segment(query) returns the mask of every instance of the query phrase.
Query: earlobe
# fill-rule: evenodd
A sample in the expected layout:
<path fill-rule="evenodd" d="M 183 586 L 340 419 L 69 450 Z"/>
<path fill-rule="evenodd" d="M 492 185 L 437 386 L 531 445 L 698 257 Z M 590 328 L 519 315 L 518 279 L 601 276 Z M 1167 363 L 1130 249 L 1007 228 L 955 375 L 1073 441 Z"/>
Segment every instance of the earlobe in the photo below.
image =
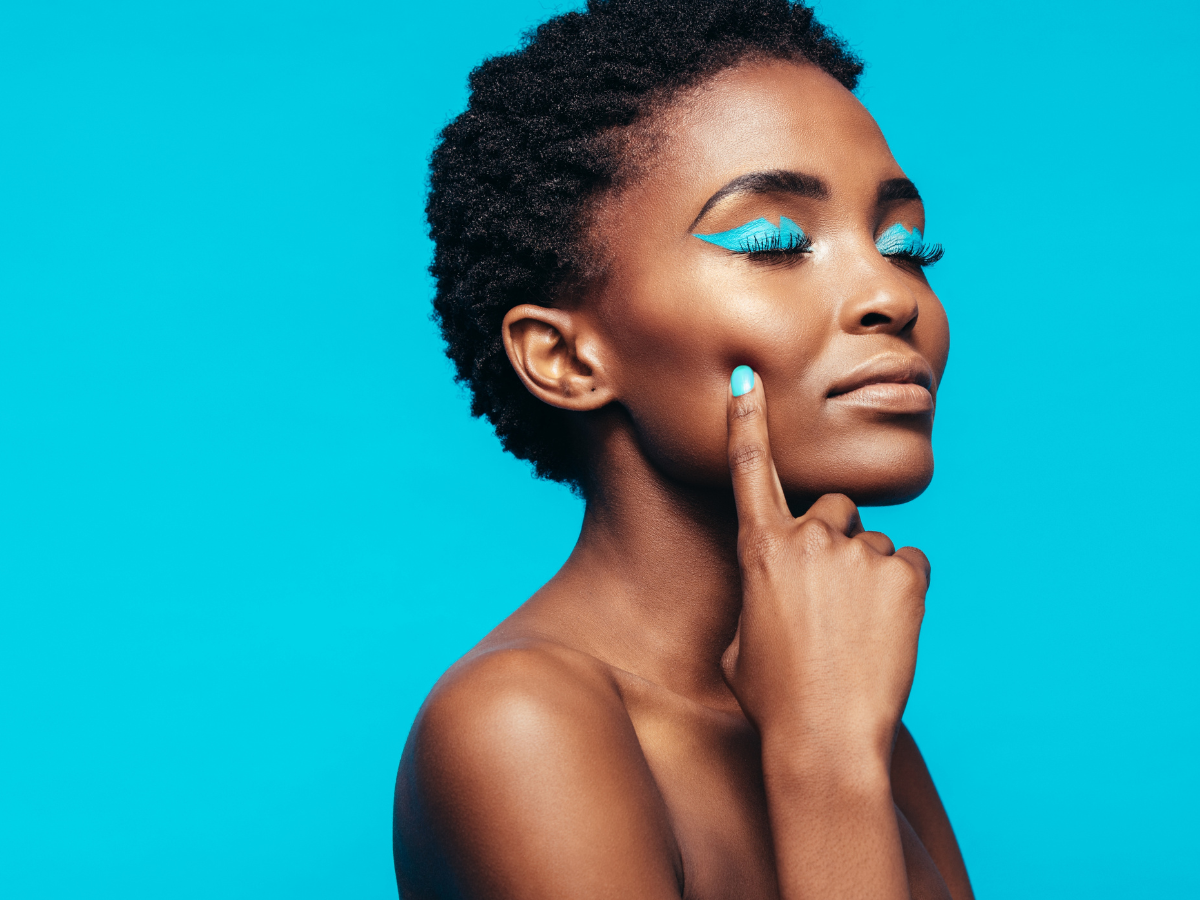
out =
<path fill-rule="evenodd" d="M 577 411 L 597 410 L 611 401 L 613 396 L 604 374 L 599 343 L 578 313 L 526 304 L 510 309 L 503 320 L 502 335 L 510 363 L 528 390 L 542 401 L 559 408 Z"/>

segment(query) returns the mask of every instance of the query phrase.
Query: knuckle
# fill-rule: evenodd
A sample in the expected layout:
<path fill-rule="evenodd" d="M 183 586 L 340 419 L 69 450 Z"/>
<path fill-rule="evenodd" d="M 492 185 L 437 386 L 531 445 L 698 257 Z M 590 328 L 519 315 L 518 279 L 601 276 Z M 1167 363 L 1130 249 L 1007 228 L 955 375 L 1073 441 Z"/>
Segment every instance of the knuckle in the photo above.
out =
<path fill-rule="evenodd" d="M 874 531 L 870 532 L 864 532 L 864 534 L 874 535 L 875 539 L 882 543 L 887 542 L 885 543 L 894 547 L 894 543 L 886 533 L 878 531 Z"/>
<path fill-rule="evenodd" d="M 860 523 L 860 518 L 857 506 L 847 495 L 839 493 L 829 493 L 821 496 L 815 504 L 810 508 L 809 515 L 815 518 L 823 518 L 829 521 L 837 523 L 841 526 L 845 524 L 855 525 Z"/>
<path fill-rule="evenodd" d="M 918 595 L 923 599 L 926 586 L 926 580 L 924 572 L 911 562 L 902 556 L 892 556 L 887 559 L 888 570 L 897 587 L 908 595 Z"/>
<path fill-rule="evenodd" d="M 755 394 L 750 394 L 733 399 L 731 406 L 731 418 L 736 421 L 750 419 L 761 413 L 761 407 Z"/>
<path fill-rule="evenodd" d="M 881 532 L 864 532 L 859 538 L 861 542 L 867 544 L 883 555 L 888 556 L 892 555 L 895 550 L 894 544 L 887 535 Z"/>
<path fill-rule="evenodd" d="M 906 547 L 902 556 L 909 564 L 921 579 L 923 581 L 927 581 L 931 572 L 931 566 L 927 557 L 923 552 L 915 548 Z"/>
<path fill-rule="evenodd" d="M 879 555 L 866 541 L 856 540 L 847 541 L 847 551 L 855 563 L 870 563 Z"/>
<path fill-rule="evenodd" d="M 760 571 L 770 567 L 781 551 L 783 542 L 780 536 L 773 531 L 765 528 L 744 529 L 739 533 L 738 548 L 739 559 L 743 567 L 756 571 Z"/>
<path fill-rule="evenodd" d="M 824 495 L 828 502 L 843 511 L 856 510 L 857 508 L 853 501 L 846 495 L 842 493 L 833 493 Z"/>
<path fill-rule="evenodd" d="M 816 517 L 802 520 L 797 527 L 797 536 L 802 546 L 810 552 L 822 552 L 828 550 L 834 539 L 833 529 L 824 521 Z"/>
<path fill-rule="evenodd" d="M 756 471 L 764 465 L 768 459 L 769 455 L 766 446 L 757 442 L 749 442 L 733 447 L 729 454 L 729 463 L 731 471 L 744 473 Z"/>

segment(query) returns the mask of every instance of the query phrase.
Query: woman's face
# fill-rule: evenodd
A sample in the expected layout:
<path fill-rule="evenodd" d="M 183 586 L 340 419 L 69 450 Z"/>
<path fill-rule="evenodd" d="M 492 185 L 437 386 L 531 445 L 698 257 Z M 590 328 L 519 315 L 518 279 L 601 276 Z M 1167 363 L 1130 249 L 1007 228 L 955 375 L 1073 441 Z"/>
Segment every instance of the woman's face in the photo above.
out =
<path fill-rule="evenodd" d="M 897 251 L 914 228 L 925 232 L 924 208 L 873 119 L 852 94 L 815 66 L 775 61 L 730 69 L 679 99 L 655 117 L 654 150 L 635 178 L 597 213 L 594 227 L 607 257 L 607 274 L 584 303 L 604 350 L 604 377 L 630 416 L 644 452 L 670 475 L 696 484 L 727 484 L 726 401 L 730 372 L 736 365 L 751 365 L 765 384 L 773 455 L 784 489 L 797 504 L 827 492 L 844 492 L 860 503 L 896 503 L 920 494 L 933 475 L 931 437 L 935 393 L 947 360 L 949 337 L 946 315 L 917 262 Z M 764 218 L 749 234 L 725 234 Z"/>

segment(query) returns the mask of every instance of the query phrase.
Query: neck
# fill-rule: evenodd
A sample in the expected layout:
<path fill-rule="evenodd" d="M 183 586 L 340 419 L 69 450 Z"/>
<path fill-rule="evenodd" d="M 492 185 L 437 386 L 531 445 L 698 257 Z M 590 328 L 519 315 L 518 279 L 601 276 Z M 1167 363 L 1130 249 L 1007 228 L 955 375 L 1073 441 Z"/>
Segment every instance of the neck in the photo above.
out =
<path fill-rule="evenodd" d="M 720 657 L 734 636 L 741 607 L 741 585 L 736 556 L 737 520 L 729 488 L 706 489 L 681 484 L 663 474 L 647 460 L 628 429 L 616 429 L 603 440 L 605 466 L 590 493 L 579 540 L 568 562 L 522 611 L 549 627 L 558 638 L 606 662 L 702 703 L 726 708 L 733 700 L 721 674 Z"/>

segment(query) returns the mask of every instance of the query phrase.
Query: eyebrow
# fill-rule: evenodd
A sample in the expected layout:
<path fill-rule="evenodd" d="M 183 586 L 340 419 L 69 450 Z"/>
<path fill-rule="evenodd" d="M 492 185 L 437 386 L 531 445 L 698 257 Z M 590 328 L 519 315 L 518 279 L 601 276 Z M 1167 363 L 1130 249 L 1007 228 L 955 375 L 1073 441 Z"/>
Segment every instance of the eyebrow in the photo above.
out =
<path fill-rule="evenodd" d="M 888 202 L 900 200 L 913 200 L 920 201 L 921 197 L 915 185 L 907 178 L 888 179 L 880 184 L 877 196 L 877 206 Z"/>
<path fill-rule="evenodd" d="M 752 194 L 785 193 L 815 199 L 827 199 L 830 191 L 819 177 L 797 172 L 778 170 L 777 171 L 757 172 L 741 176 L 729 182 L 712 195 L 702 208 L 690 227 L 694 229 L 709 211 L 718 203 L 730 195 L 739 194 Z"/>
<path fill-rule="evenodd" d="M 707 213 L 720 201 L 733 194 L 747 194 L 786 193 L 801 197 L 823 200 L 829 198 L 829 190 L 820 178 L 800 172 L 778 170 L 774 171 L 752 173 L 738 177 L 725 185 L 710 197 L 694 220 L 690 230 L 694 230 Z M 911 180 L 904 178 L 887 179 L 880 184 L 877 195 L 877 205 L 900 200 L 921 200 L 919 192 Z"/>

